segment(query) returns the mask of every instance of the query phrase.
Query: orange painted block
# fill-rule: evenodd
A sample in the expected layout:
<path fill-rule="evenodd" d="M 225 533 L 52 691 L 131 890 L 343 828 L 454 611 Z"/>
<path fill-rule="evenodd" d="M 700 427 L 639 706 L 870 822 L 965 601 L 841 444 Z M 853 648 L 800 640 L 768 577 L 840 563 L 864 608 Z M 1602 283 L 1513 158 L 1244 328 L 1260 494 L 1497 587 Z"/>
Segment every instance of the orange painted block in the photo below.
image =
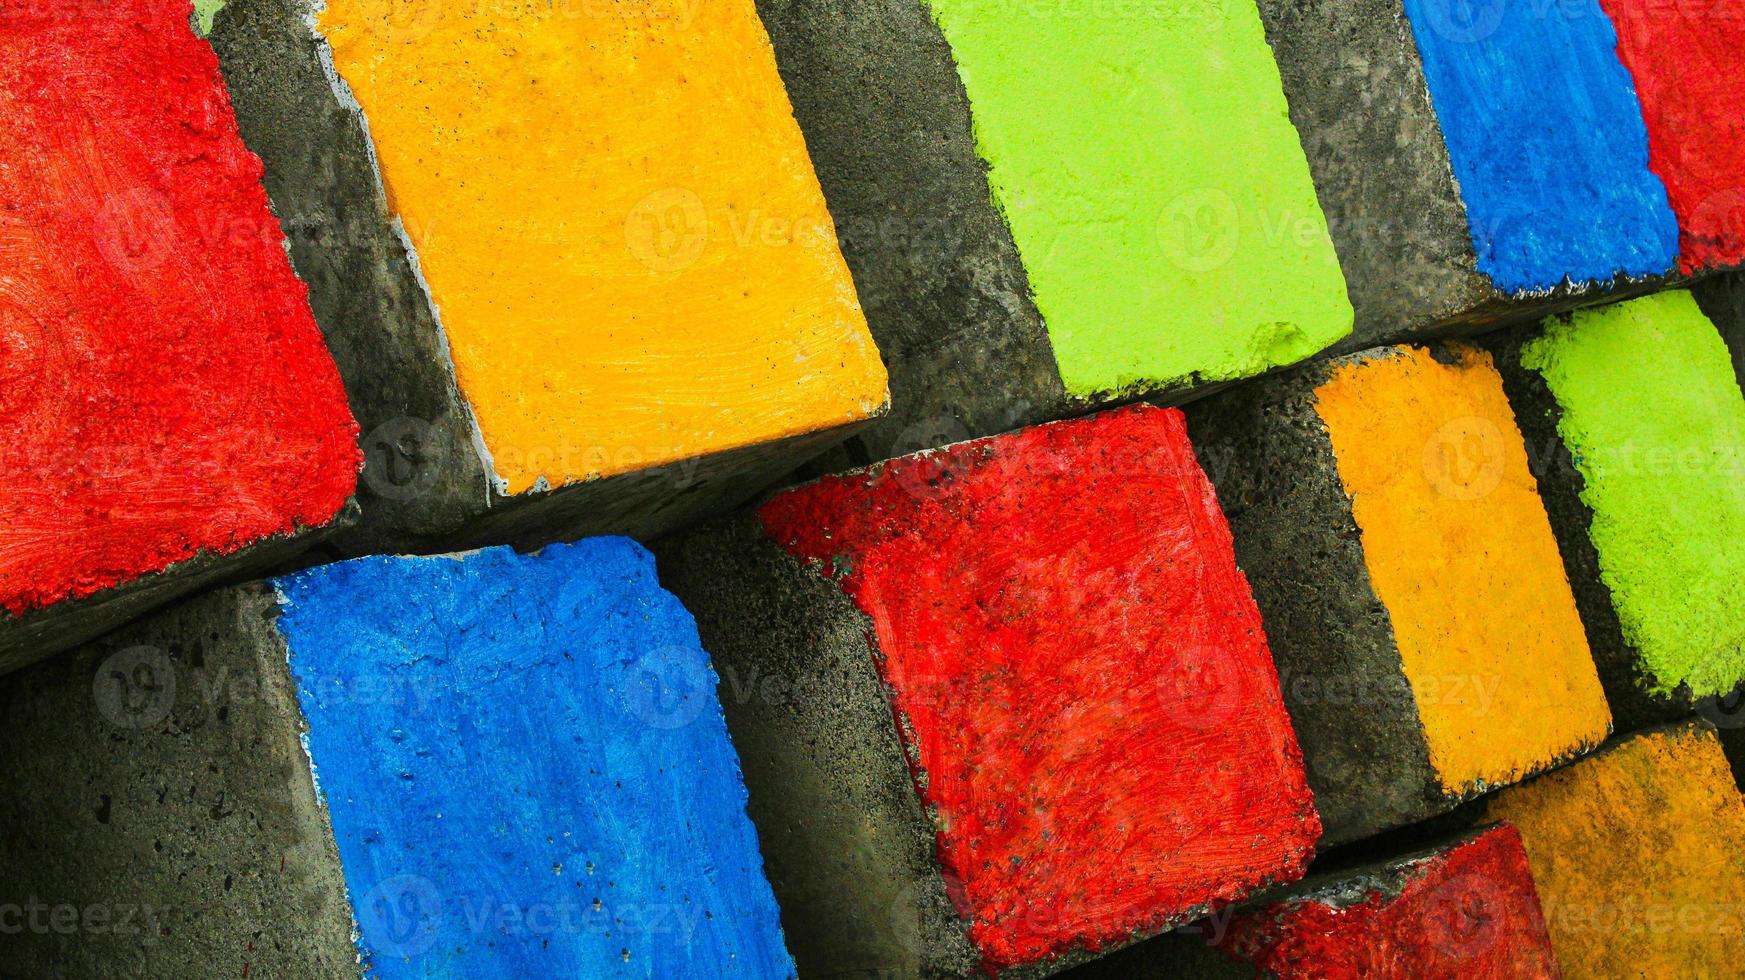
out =
<path fill-rule="evenodd" d="M 1495 787 L 1517 781 L 1595 747 L 1609 734 L 1611 718 L 1568 578 L 1502 382 L 1488 355 L 1467 346 L 1388 348 L 1338 359 L 1244 386 L 1190 407 L 1195 441 L 1229 509 L 1239 560 L 1255 588 L 1331 843 L 1345 842 L 1424 818 Z"/>
<path fill-rule="evenodd" d="M 1736 976 L 1745 932 L 1745 806 L 1713 729 L 1704 723 L 1689 723 L 1632 736 L 1576 764 L 1500 793 L 1487 805 L 1484 819 L 1513 822 L 1522 836 L 1555 951 L 1567 978 Z"/>
<path fill-rule="evenodd" d="M 339 79 L 363 109 L 390 209 L 402 224 L 453 358 L 455 375 L 501 493 L 512 495 L 636 471 L 867 421 L 886 403 L 885 375 L 839 250 L 835 231 L 752 0 L 636 0 L 607 4 L 415 4 L 399 0 L 329 0 L 317 21 Z"/>
<path fill-rule="evenodd" d="M 1434 769 L 1444 788 L 1454 795 L 1513 781 L 1606 738 L 1610 717 L 1570 585 L 1501 379 L 1487 353 L 1452 345 L 1441 358 L 1424 348 L 1398 347 L 1374 358 L 1346 361 L 1316 391 L 1318 412 L 1325 423 L 1364 546 L 1367 569 L 1377 595 L 1387 608 L 1407 679 L 1412 685 Z M 1489 696 L 1444 697 L 1437 687 L 1444 678 L 1473 677 Z"/>

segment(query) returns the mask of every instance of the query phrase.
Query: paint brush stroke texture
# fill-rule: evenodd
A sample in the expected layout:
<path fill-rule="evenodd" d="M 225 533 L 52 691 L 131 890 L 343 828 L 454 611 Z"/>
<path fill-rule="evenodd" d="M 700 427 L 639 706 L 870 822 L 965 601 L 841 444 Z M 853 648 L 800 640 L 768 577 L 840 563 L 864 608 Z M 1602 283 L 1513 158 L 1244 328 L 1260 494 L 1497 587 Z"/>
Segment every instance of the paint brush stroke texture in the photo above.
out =
<path fill-rule="evenodd" d="M 1013 4 L 1005 0 L 926 0 L 951 45 L 972 107 L 979 150 L 989 164 L 993 195 L 1012 229 L 1068 392 L 1078 397 L 1242 377 L 1305 358 L 1349 334 L 1354 320 L 1343 277 L 1255 5 L 1247 0 L 1218 0 L 1200 7 L 1119 3 L 1092 15 L 1073 4 Z"/>
<path fill-rule="evenodd" d="M 939 820 L 939 856 L 972 939 L 995 968 L 1027 963 L 1083 945 L 1094 949 L 1171 923 L 1189 909 L 1238 899 L 1266 882 L 1298 878 L 1320 831 L 1256 606 L 1235 562 L 1228 527 L 1189 445 L 1180 413 L 1144 407 L 1033 429 L 901 459 L 862 474 L 830 478 L 773 499 L 760 513 L 767 532 L 789 552 L 841 573 L 840 583 L 873 622 L 883 671 L 917 770 L 918 789 Z"/>
<path fill-rule="evenodd" d="M 1468 219 L 1480 270 L 1505 292 L 1546 292 L 1565 283 L 1608 283 L 1620 275 L 1643 277 L 1669 273 L 1677 257 L 1678 228 L 1663 185 L 1649 168 L 1648 138 L 1634 87 L 1617 54 L 1615 31 L 1595 0 L 1537 4 L 1507 0 L 1404 0 Z"/>
<path fill-rule="evenodd" d="M 284 252 L 281 234 L 260 184 L 262 165 L 242 144 L 212 50 L 193 35 L 187 0 L 111 0 L 100 15 L 71 16 L 49 5 L 0 17 L 0 220 L 0 443 L 0 477 L 9 489 L 0 500 L 0 606 L 14 613 L 97 592 L 206 551 L 229 553 L 264 538 L 331 521 L 353 491 L 360 462 L 354 425 L 338 375 Z"/>
<path fill-rule="evenodd" d="M 1502 825 L 1443 851 L 1397 863 L 1375 875 L 1329 885 L 1324 889 L 1243 913 L 1232 920 L 1220 948 L 1252 964 L 1265 976 L 1289 980 L 1362 980 L 1373 977 L 1481 977 L 1490 980 L 1555 980 L 1560 974 L 1523 845 L 1516 829 Z"/>
<path fill-rule="evenodd" d="M 689 614 L 657 584 L 652 557 L 627 538 L 554 546 L 532 558 L 499 548 L 457 558 L 372 558 L 316 569 L 279 580 L 292 668 L 309 728 L 308 747 L 332 822 L 372 974 L 384 978 L 521 977 L 780 978 L 793 976 L 719 703 L 715 679 Z"/>
<path fill-rule="evenodd" d="M 576 5 L 329 0 L 318 22 L 339 73 L 365 112 L 392 209 L 412 241 L 486 448 L 509 494 L 628 472 L 867 420 L 886 403 L 885 373 L 865 322 L 818 183 L 752 0 L 640 0 Z"/>
<path fill-rule="evenodd" d="M 1452 796 L 1511 782 L 1599 744 L 1609 734 L 1611 718 L 1568 577 L 1500 376 L 1488 354 L 1453 344 L 1441 359 L 1424 348 L 1398 347 L 1340 364 L 1316 391 L 1316 411 L 1325 423 L 1362 540 L 1369 577 L 1387 612 L 1439 783 Z"/>
<path fill-rule="evenodd" d="M 1618 32 L 1620 55 L 1633 76 L 1642 103 L 1650 140 L 1652 168 L 1665 182 L 1681 228 L 1681 269 L 1686 272 L 1745 263 L 1745 8 L 1732 0 L 1711 0 L 1701 3 L 1670 3 L 1659 0 L 1603 0 Z"/>
<path fill-rule="evenodd" d="M 1635 735 L 1592 757 L 1491 797 L 1484 820 L 1504 820 L 1518 827 L 1561 968 L 1569 978 L 1735 977 L 1741 939 L 1745 932 L 1745 805 L 1713 729 L 1689 725 Z"/>
<path fill-rule="evenodd" d="M 1745 481 L 1745 403 L 1724 341 L 1687 291 L 1673 291 L 1558 318 L 1522 350 L 1522 364 L 1542 375 L 1561 412 L 1557 429 L 1583 480 L 1580 499 L 1593 514 L 1589 534 L 1625 640 L 1639 652 L 1643 682 L 1650 692 L 1665 695 L 1685 684 L 1697 698 L 1725 694 L 1745 679 Z"/>

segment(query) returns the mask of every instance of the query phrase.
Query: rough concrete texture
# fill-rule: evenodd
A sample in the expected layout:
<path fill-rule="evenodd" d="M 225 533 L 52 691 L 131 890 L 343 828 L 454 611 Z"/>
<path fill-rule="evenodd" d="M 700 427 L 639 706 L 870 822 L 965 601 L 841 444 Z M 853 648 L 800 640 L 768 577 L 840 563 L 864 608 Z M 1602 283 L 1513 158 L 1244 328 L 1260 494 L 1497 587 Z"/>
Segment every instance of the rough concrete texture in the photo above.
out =
<path fill-rule="evenodd" d="M 1600 744 L 1610 732 L 1610 715 L 1545 508 L 1530 471 L 1522 438 L 1490 355 L 1464 344 L 1437 348 L 1395 347 L 1334 365 L 1315 393 L 1317 412 L 1328 427 L 1340 475 L 1361 533 L 1372 587 L 1386 606 L 1434 766 L 1443 787 L 1458 796 L 1509 782 Z"/>
<path fill-rule="evenodd" d="M 1042 4 L 1014 7 L 1003 0 L 926 0 L 950 45 L 971 104 L 978 150 L 988 163 L 992 199 L 1011 227 L 1069 393 L 1091 401 L 1247 377 L 1310 357 L 1350 333 L 1353 316 L 1345 285 L 1256 8 L 1249 0 L 1172 7 L 1144 4 L 1083 9 Z"/>
<path fill-rule="evenodd" d="M 1387 611 L 1371 585 L 1360 533 L 1338 472 L 1326 427 L 1314 410 L 1313 390 L 1327 378 L 1325 366 L 1310 366 L 1224 392 L 1187 407 L 1190 435 L 1230 523 L 1237 557 L 1258 602 L 1291 719 L 1298 736 L 1329 846 L 1426 817 L 1448 805 L 1440 792 Z"/>
<path fill-rule="evenodd" d="M 886 688 L 865 711 L 884 738 L 899 736 L 942 864 L 983 970 L 1008 975 L 1047 972 L 1183 921 L 1299 871 L 1319 832 L 1255 610 L 1229 550 L 1229 540 L 1176 413 L 1149 408 L 1118 411 L 909 457 L 781 494 L 756 516 L 772 539 L 808 560 L 803 574 L 852 594 L 850 625 Z M 764 580 L 693 571 L 681 553 L 668 562 L 668 580 L 699 614 L 706 640 L 719 617 L 753 617 L 747 642 L 767 642 L 752 586 Z M 719 530 L 740 548 L 760 545 L 754 531 Z M 1209 771 L 1185 762 L 1203 757 L 1228 761 Z M 700 581 L 720 591 L 691 596 Z"/>
<path fill-rule="evenodd" d="M 1432 816 L 1494 786 L 1546 768 L 1599 743 L 1608 731 L 1607 711 L 1551 534 L 1494 373 L 1481 355 L 1467 348 L 1391 348 L 1343 357 L 1236 388 L 1189 406 L 1190 432 L 1230 520 L 1238 557 L 1258 600 L 1330 844 L 1344 843 Z M 1408 571 L 1421 561 L 1437 569 L 1431 579 Z"/>
<path fill-rule="evenodd" d="M 218 586 L 251 580 L 311 558 L 305 552 L 320 551 L 335 531 L 356 525 L 357 504 L 350 503 L 325 529 L 307 531 L 294 536 L 276 536 L 229 555 L 202 554 L 155 573 L 143 575 L 89 597 L 60 603 L 48 609 L 33 610 L 15 618 L 0 610 L 0 676 L 96 638 L 180 598 Z"/>
<path fill-rule="evenodd" d="M 1501 333 L 1487 338 L 1517 413 L 1618 728 L 1623 731 L 1688 715 L 1692 709 L 1725 713 L 1725 697 L 1739 685 L 1737 618 L 1725 613 L 1738 602 L 1736 536 L 1724 530 L 1738 523 L 1737 458 L 1745 409 L 1735 372 L 1717 335 L 1687 294 L 1678 291 L 1549 321 L 1544 327 Z M 1647 346 L 1663 352 L 1661 357 L 1631 361 L 1627 353 Z"/>
<path fill-rule="evenodd" d="M 701 636 L 721 681 L 718 689 L 750 794 L 749 810 L 758 828 L 767 872 L 782 910 L 784 933 L 802 976 L 962 977 L 972 975 L 979 961 L 951 900 L 936 856 L 933 824 L 919 803 L 877 666 L 877 642 L 870 621 L 839 588 L 767 539 L 754 521 L 736 518 L 656 545 L 663 582 L 696 615 Z"/>
<path fill-rule="evenodd" d="M 0 508 L 0 672 L 53 653 L 228 572 L 292 556 L 342 517 L 357 480 L 356 431 L 335 369 L 284 252 L 260 182 L 260 167 L 238 136 L 212 51 L 190 31 L 188 4 L 115 3 L 93 19 L 13 11 L 0 24 L 0 84 L 12 135 L 0 153 L 0 252 L 8 279 L 0 295 L 0 435 L 9 446 L 0 473 L 16 490 Z"/>
<path fill-rule="evenodd" d="M 1433 0 L 1401 0 L 1419 52 L 1467 216 L 1481 272 L 1510 294 L 1556 290 L 1568 283 L 1604 286 L 1622 278 L 1664 277 L 1675 265 L 1678 229 L 1662 180 L 1648 169 L 1649 143 L 1637 94 L 1618 56 L 1617 37 L 1597 0 L 1574 0 L 1541 9 L 1503 3 L 1474 12 Z"/>
<path fill-rule="evenodd" d="M 1739 946 L 1745 935 L 1745 805 L 1711 725 L 1694 721 L 1630 736 L 1577 763 L 1492 796 L 1479 819 L 1512 823 L 1521 833 L 1556 954 L 1566 977 L 1695 977 L 1735 976 Z"/>
<path fill-rule="evenodd" d="M 1501 298 L 1477 270 L 1471 237 L 1411 31 L 1396 0 L 1263 0 L 1258 5 L 1278 62 L 1285 91 L 1347 279 L 1356 317 L 1354 333 L 1339 349 L 1361 350 L 1401 333 L 1485 320 L 1501 312 Z"/>
<path fill-rule="evenodd" d="M 274 620 L 277 603 L 267 591 L 252 586 L 212 592 L 0 683 L 7 736 L 0 751 L 8 778 L 0 788 L 0 821 L 6 828 L 6 846 L 0 849 L 0 975 L 100 980 L 225 975 L 324 977 L 358 976 L 345 888 L 326 815 L 318 806 L 299 735 L 301 723 Z"/>
<path fill-rule="evenodd" d="M 1252 963 L 1264 976 L 1305 980 L 1359 980 L 1380 976 L 1432 978 L 1467 975 L 1504 980 L 1557 980 L 1560 974 L 1520 834 L 1504 824 L 1409 857 L 1327 876 L 1259 901 L 1237 913 L 1223 928 L 1217 945 L 1231 955 Z"/>
<path fill-rule="evenodd" d="M 1353 335 L 1334 350 L 1348 352 L 1406 339 L 1469 334 L 1529 320 L 1587 303 L 1656 288 L 1654 283 L 1621 279 L 1600 285 L 1560 286 L 1528 294 L 1510 294 L 1481 272 L 1470 222 L 1428 86 L 1412 24 L 1399 0 L 1361 0 L 1355 5 L 1337 0 L 1260 0 L 1260 10 L 1278 59 L 1285 89 L 1345 271 L 1357 317 Z M 1471 12 L 1480 29 L 1502 6 Z M 1463 21 L 1445 25 L 1457 44 Z M 1469 16 L 1435 9 L 1443 18 Z"/>
<path fill-rule="evenodd" d="M 1557 977 L 1555 957 L 1519 833 L 1503 824 L 1472 832 L 1465 823 L 1417 837 L 1411 845 L 1382 846 L 1385 857 L 1329 855 L 1303 881 L 1273 890 L 1162 937 L 1123 950 L 1070 972 L 1071 980 L 1252 980 L 1257 977 L 1305 978 L 1424 977 Z"/>
<path fill-rule="evenodd" d="M 1073 410 L 1009 229 L 991 201 L 986 168 L 976 149 L 970 107 L 948 45 L 922 0 L 760 0 L 759 6 L 872 329 L 891 375 L 891 413 L 853 440 L 851 461 L 865 463 L 1065 416 Z"/>
<path fill-rule="evenodd" d="M 1714 324 L 1728 348 L 1734 367 L 1736 377 L 1745 390 L 1745 273 L 1730 273 L 1711 277 L 1691 285 L 1691 292 L 1703 314 Z"/>
<path fill-rule="evenodd" d="M 233 0 L 217 13 L 213 36 L 245 140 L 267 165 L 265 183 L 292 247 L 292 263 L 310 287 L 311 305 L 338 363 L 362 431 L 367 460 L 360 488 L 361 524 L 336 542 L 344 554 L 390 551 L 433 552 L 503 541 L 528 546 L 605 531 L 651 537 L 740 503 L 804 460 L 843 440 L 854 425 L 836 426 L 600 479 L 505 496 L 485 469 L 470 411 L 457 385 L 449 351 L 396 222 L 391 221 L 363 120 L 354 106 L 341 104 L 323 64 L 324 47 L 309 27 L 311 0 Z M 559 440 L 542 450 L 554 464 L 586 466 L 600 457 L 600 447 Z M 614 464 L 635 465 L 636 459 L 608 454 Z"/>
<path fill-rule="evenodd" d="M 1144 406 L 1043 426 L 904 458 L 788 491 L 760 508 L 768 535 L 834 579 L 875 622 L 886 680 L 922 797 L 941 827 L 939 850 L 946 872 L 963 880 L 959 902 L 991 970 L 1033 964 L 1076 950 L 1109 948 L 1191 917 L 1194 910 L 1297 875 L 1320 833 L 1252 596 L 1236 565 L 1224 519 L 1194 457 L 1179 412 Z M 1181 765 L 1187 759 L 1225 760 L 1190 777 Z"/>
<path fill-rule="evenodd" d="M 370 976 L 386 980 L 435 977 L 636 976 L 651 980 L 792 979 L 795 968 L 784 947 L 735 756 L 713 689 L 715 682 L 689 613 L 656 583 L 654 557 L 627 538 L 610 537 L 552 546 L 527 556 L 502 546 L 466 554 L 420 558 L 374 556 L 274 578 L 298 701 L 308 725 L 307 745 L 360 922 L 358 944 Z"/>
<path fill-rule="evenodd" d="M 850 442 L 836 466 L 857 465 L 1067 416 L 1086 407 L 1068 397 L 1010 230 L 991 201 L 986 164 L 978 154 L 971 110 L 949 46 L 923 0 L 758 0 L 875 337 L 891 373 L 891 413 Z M 1353 351 L 1404 338 L 1477 332 L 1652 286 L 1618 283 L 1611 292 L 1559 290 L 1543 296 L 1507 297 L 1482 277 L 1413 39 L 1398 2 L 1267 2 L 1260 9 L 1356 311 L 1356 329 L 1336 350 Z M 1185 400 L 1221 387 L 1210 384 L 1152 396 L 1160 402 Z"/>

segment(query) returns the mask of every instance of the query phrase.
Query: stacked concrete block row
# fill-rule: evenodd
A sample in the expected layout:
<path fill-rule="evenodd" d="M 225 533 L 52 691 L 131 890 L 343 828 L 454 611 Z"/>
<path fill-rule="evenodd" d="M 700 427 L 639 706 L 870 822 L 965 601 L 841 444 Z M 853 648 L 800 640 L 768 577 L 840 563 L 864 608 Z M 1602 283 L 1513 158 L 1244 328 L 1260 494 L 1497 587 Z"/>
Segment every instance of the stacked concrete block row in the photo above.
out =
<path fill-rule="evenodd" d="M 9 834 L 0 869 L 8 911 L 0 972 L 28 977 L 199 977 L 215 972 L 288 977 L 568 976 L 789 977 L 793 974 L 710 671 L 688 613 L 657 585 L 652 556 L 625 538 L 597 538 L 524 557 L 504 547 L 449 557 L 360 559 L 209 593 L 74 653 L 11 677 L 5 690 L 7 786 L 0 807 Z M 707 677 L 686 700 L 666 700 L 668 678 Z"/>
<path fill-rule="evenodd" d="M 1745 806 L 1713 727 L 1701 721 L 1653 728 L 1619 740 L 1580 762 L 1496 794 L 1460 814 L 1475 829 L 1427 853 L 1347 864 L 1215 916 L 1164 940 L 1131 948 L 1071 974 L 1083 980 L 1194 978 L 1331 978 L 1469 976 L 1523 978 L 1728 975 L 1745 929 Z"/>
<path fill-rule="evenodd" d="M 225 6 L 210 44 L 194 35 L 185 4 L 126 0 L 94 13 L 43 8 L 3 12 L 9 114 L 18 131 L 5 153 L 7 404 L 12 482 L 27 487 L 5 514 L 0 671 L 46 656 L 200 587 L 275 570 L 319 538 L 341 552 L 420 551 L 511 542 L 531 546 L 597 532 L 653 534 L 742 501 L 883 410 L 886 381 L 761 24 L 748 4 L 713 5 L 697 20 L 634 5 L 609 16 L 502 15 L 457 4 L 413 16 L 398 3 L 319 4 L 255 0 Z"/>
<path fill-rule="evenodd" d="M 232 963 L 245 975 L 1044 976 L 1072 969 L 1175 969 L 1182 926 L 1200 930 L 1192 968 L 1367 976 L 1382 963 L 1517 976 L 1614 975 L 1635 961 L 1563 914 L 1582 903 L 1690 903 L 1734 890 L 1745 811 L 1708 727 L 1640 728 L 1701 713 L 1731 730 L 1745 668 L 1737 604 L 1745 322 L 1734 281 L 1655 291 L 1745 259 L 1738 100 L 1741 28 L 1622 1 L 1574 9 L 1246 3 L 1102 11 L 958 0 L 408 6 L 395 0 L 241 0 L 203 6 L 122 0 L 95 14 L 0 10 L 0 99 L 19 136 L 0 156 L 5 381 L 19 486 L 0 537 L 0 661 L 14 777 L 0 803 L 16 841 L 0 858 L 0 975 L 195 976 Z M 866 462 L 706 525 L 863 428 L 836 461 Z M 512 545 L 426 558 L 361 558 L 208 593 L 127 626 L 172 599 L 326 557 Z M 1655 951 L 1669 971 L 1718 968 L 1723 947 L 1701 930 Z M 1431 339 L 1538 319 L 1546 323 L 1457 343 Z M 606 531 L 658 539 L 664 591 L 646 551 Z"/>
<path fill-rule="evenodd" d="M 1737 174 L 1741 21 L 1628 0 L 1536 5 L 1412 1 L 1005 4 L 987 0 L 763 0 L 759 3 L 892 381 L 893 410 L 849 445 L 866 463 L 1144 396 L 1177 402 L 1330 348 L 1340 351 L 1494 329 L 1745 262 L 1745 200 Z"/>

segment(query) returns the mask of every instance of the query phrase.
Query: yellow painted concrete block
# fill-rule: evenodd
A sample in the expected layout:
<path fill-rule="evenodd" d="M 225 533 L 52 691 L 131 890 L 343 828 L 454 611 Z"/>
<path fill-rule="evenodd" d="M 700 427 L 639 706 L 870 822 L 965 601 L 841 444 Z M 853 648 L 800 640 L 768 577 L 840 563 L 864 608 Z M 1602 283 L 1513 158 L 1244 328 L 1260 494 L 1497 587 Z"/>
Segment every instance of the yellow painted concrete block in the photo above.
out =
<path fill-rule="evenodd" d="M 508 493 L 602 477 L 860 421 L 875 415 L 887 400 L 884 370 L 865 323 L 829 214 L 752 0 L 555 0 L 548 2 L 330 0 L 316 27 L 328 39 L 335 68 L 365 112 L 392 211 L 402 220 L 451 348 L 459 384 Z"/>
<path fill-rule="evenodd" d="M 1440 358 L 1424 348 L 1404 347 L 1339 365 L 1316 392 L 1318 413 L 1329 430 L 1341 480 L 1350 497 L 1373 589 L 1387 609 L 1438 779 L 1451 794 L 1514 781 L 1604 741 L 1612 722 L 1570 586 L 1517 424 L 1488 353 L 1451 345 Z"/>
<path fill-rule="evenodd" d="M 1672 977 L 1695 978 L 1737 976 L 1745 928 L 1745 806 L 1713 730 L 1705 725 L 1691 724 L 1639 734 L 1573 765 L 1497 794 L 1489 804 L 1485 820 L 1508 820 L 1520 830 L 1558 960 L 1566 978 Z"/>

